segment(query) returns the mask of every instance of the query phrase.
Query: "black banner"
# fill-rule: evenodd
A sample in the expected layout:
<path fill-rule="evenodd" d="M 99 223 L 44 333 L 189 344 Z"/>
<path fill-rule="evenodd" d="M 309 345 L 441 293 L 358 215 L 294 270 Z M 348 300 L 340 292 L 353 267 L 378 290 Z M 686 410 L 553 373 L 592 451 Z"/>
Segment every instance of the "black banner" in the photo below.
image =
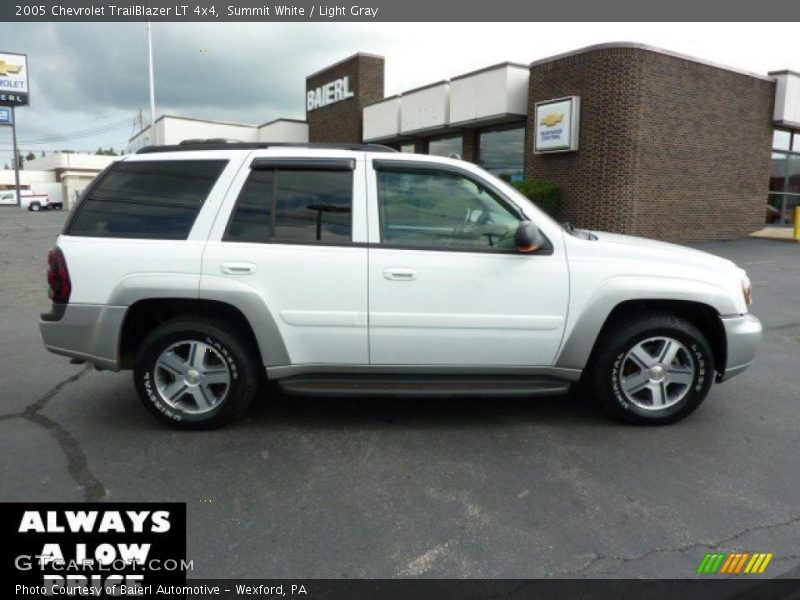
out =
<path fill-rule="evenodd" d="M 2 574 L 7 590 L 17 596 L 34 595 L 72 596 L 145 595 L 161 586 L 182 586 L 186 580 L 186 509 L 183 503 L 149 503 L 6 503 L 0 506 L 0 534 L 3 538 Z"/>

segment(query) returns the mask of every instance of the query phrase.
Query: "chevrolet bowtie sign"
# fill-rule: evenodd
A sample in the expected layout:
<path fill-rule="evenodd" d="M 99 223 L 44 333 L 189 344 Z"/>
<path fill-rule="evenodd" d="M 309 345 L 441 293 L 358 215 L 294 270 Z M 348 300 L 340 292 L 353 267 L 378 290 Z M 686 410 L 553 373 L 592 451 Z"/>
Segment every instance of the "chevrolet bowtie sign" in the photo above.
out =
<path fill-rule="evenodd" d="M 574 151 L 578 149 L 579 130 L 580 98 L 576 96 L 555 99 L 537 102 L 535 106 L 535 120 L 534 152 L 538 154 Z"/>
<path fill-rule="evenodd" d="M 563 113 L 550 113 L 540 120 L 540 125 L 545 126 L 552 127 L 562 122 L 564 115 Z"/>
<path fill-rule="evenodd" d="M 5 61 L 0 61 L 0 75 L 6 76 L 10 74 L 17 74 L 21 72 L 22 68 L 22 64 L 17 64 L 9 63 Z"/>
<path fill-rule="evenodd" d="M 28 80 L 27 55 L 0 52 L 0 106 L 19 106 L 28 104 Z"/>

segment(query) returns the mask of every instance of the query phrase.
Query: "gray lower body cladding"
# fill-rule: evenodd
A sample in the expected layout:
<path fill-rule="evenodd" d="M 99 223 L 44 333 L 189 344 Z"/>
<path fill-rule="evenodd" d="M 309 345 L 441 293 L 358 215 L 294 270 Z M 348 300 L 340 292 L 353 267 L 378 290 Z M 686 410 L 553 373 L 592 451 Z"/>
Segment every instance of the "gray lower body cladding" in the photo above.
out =
<path fill-rule="evenodd" d="M 127 308 L 123 306 L 116 306 L 85 304 L 69 304 L 63 310 L 59 320 L 49 320 L 43 317 L 40 321 L 40 331 L 46 348 L 54 353 L 89 362 L 99 368 L 119 371 L 119 338 Z"/>
<path fill-rule="evenodd" d="M 719 381 L 724 381 L 744 371 L 753 362 L 762 338 L 762 326 L 758 318 L 749 314 L 721 318 L 725 330 L 727 345 L 727 358 L 725 371 Z"/>

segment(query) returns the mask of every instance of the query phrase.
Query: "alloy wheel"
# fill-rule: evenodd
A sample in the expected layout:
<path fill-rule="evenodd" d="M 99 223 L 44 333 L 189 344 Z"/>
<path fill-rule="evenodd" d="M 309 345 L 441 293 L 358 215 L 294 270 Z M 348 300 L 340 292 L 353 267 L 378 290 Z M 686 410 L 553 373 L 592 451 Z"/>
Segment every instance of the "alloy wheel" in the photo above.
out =
<path fill-rule="evenodd" d="M 619 369 L 619 379 L 620 389 L 628 401 L 643 409 L 650 410 L 661 410 L 677 404 L 688 394 L 694 381 L 696 369 L 694 358 L 688 348 L 676 339 L 668 337 L 653 337 L 639 342 L 625 354 Z"/>
<path fill-rule="evenodd" d="M 230 388 L 231 376 L 227 362 L 216 348 L 197 340 L 186 340 L 171 345 L 161 353 L 155 364 L 154 377 L 157 391 L 162 400 L 171 407 L 189 414 L 201 414 L 212 410 L 224 401 Z"/>

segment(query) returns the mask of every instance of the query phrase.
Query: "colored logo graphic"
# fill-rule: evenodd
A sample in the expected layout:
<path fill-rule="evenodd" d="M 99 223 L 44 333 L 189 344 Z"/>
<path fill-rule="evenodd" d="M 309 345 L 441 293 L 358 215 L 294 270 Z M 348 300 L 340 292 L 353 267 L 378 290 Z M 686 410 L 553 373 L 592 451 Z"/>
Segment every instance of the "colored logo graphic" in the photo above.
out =
<path fill-rule="evenodd" d="M 695 571 L 699 574 L 758 574 L 763 573 L 773 557 L 773 553 L 758 553 L 735 552 L 731 553 L 707 553 Z"/>
<path fill-rule="evenodd" d="M 0 60 L 0 76 L 6 76 L 10 74 L 18 74 L 22 69 L 22 65 L 18 65 L 7 62 L 3 60 Z"/>
<path fill-rule="evenodd" d="M 550 113 L 542 118 L 540 122 L 541 125 L 551 127 L 557 124 L 562 122 L 564 115 L 563 113 Z"/>

